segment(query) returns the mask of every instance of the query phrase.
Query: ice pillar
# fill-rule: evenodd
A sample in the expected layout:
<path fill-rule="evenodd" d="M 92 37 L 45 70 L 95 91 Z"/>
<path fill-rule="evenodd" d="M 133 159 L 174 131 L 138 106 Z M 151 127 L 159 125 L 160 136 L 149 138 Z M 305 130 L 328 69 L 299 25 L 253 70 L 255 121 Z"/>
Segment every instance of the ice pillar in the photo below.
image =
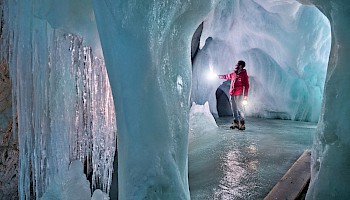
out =
<path fill-rule="evenodd" d="M 96 19 L 114 99 L 116 111 L 119 137 L 118 142 L 118 175 L 119 199 L 189 199 L 187 164 L 188 123 L 190 86 L 191 82 L 191 37 L 198 26 L 214 4 L 211 0 L 202 1 L 196 0 L 162 1 L 144 0 L 140 1 L 130 0 L 118 0 L 114 1 L 102 0 L 94 0 L 94 6 Z"/>
<path fill-rule="evenodd" d="M 307 195 L 307 199 L 315 199 L 319 200 L 328 199 L 350 199 L 349 189 L 350 171 L 349 165 L 350 161 L 349 152 L 350 154 L 350 139 L 349 135 L 350 125 L 349 121 L 350 111 L 349 101 L 350 97 L 349 89 L 350 81 L 349 59 L 350 45 L 350 38 L 349 40 L 350 30 L 349 26 L 350 20 L 350 8 L 345 1 L 341 1 L 331 2 L 318 0 L 313 3 L 327 16 L 330 21 L 332 29 L 332 46 L 330 60 L 328 67 L 324 96 L 322 113 L 314 146 L 312 166 L 312 181 Z"/>

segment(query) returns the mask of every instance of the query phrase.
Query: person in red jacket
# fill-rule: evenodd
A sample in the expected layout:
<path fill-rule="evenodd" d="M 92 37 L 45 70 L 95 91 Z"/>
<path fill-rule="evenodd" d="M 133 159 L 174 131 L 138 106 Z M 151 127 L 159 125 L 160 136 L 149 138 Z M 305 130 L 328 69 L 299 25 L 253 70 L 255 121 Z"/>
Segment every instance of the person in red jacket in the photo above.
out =
<path fill-rule="evenodd" d="M 249 82 L 247 72 L 244 68 L 245 67 L 245 63 L 242 59 L 235 65 L 235 69 L 232 73 L 224 75 L 217 75 L 222 79 L 226 79 L 231 80 L 230 90 L 229 92 L 231 96 L 231 102 L 234 119 L 233 126 L 229 127 L 233 129 L 236 128 L 240 130 L 245 130 L 245 122 L 244 113 L 243 100 L 247 100 L 248 98 Z"/>

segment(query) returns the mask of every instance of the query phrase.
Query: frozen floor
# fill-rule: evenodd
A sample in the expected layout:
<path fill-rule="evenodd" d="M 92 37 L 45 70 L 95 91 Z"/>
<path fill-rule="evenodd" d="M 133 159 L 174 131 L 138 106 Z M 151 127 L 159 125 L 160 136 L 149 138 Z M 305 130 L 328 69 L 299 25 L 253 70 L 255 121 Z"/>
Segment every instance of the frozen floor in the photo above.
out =
<path fill-rule="evenodd" d="M 278 120 L 254 118 L 247 118 L 246 123 L 247 128 L 244 132 L 237 130 L 232 130 L 228 127 L 232 124 L 232 117 L 216 119 L 218 126 L 218 131 L 198 137 L 190 143 L 189 150 L 189 180 L 191 196 L 191 200 L 211 200 L 215 199 L 236 200 L 256 200 L 263 199 L 284 174 L 306 149 L 310 149 L 312 144 L 313 137 L 316 127 L 315 123 L 289 121 L 290 120 Z"/>

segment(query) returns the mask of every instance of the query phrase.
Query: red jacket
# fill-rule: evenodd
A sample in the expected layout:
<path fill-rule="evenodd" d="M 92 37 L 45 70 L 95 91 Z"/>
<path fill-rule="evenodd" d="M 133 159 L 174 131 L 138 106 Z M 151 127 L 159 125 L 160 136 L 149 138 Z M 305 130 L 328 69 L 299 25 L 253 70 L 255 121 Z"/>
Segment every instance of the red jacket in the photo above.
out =
<path fill-rule="evenodd" d="M 219 78 L 231 80 L 230 90 L 229 92 L 231 96 L 237 96 L 241 95 L 248 96 L 249 84 L 249 82 L 247 72 L 245 69 L 243 69 L 239 72 L 241 73 L 236 74 L 236 72 L 233 72 L 229 74 L 223 75 L 219 75 Z"/>

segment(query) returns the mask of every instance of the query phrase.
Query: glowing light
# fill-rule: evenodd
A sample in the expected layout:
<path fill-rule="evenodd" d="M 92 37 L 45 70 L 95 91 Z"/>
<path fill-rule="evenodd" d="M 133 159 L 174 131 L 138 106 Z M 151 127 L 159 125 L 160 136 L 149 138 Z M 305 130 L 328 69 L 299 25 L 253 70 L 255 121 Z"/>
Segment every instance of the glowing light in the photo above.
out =
<path fill-rule="evenodd" d="M 213 71 L 212 65 L 211 67 L 210 65 L 209 70 L 207 74 L 207 78 L 210 80 L 214 80 L 213 79 L 217 78 L 217 74 Z"/>
<path fill-rule="evenodd" d="M 247 100 L 243 100 L 242 103 L 245 107 L 248 103 L 248 101 Z"/>

